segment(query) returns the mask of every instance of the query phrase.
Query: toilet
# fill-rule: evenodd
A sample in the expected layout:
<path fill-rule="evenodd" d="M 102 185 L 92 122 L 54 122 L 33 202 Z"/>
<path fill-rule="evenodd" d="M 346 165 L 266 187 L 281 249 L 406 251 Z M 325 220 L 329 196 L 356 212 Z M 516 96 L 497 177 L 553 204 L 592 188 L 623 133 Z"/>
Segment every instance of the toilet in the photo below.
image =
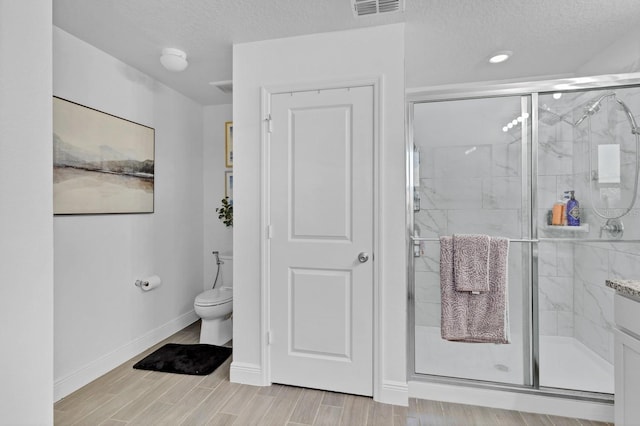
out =
<path fill-rule="evenodd" d="M 201 324 L 200 343 L 216 345 L 221 346 L 228 342 L 232 339 L 232 321 L 231 317 L 233 300 L 232 280 L 233 264 L 233 259 L 231 255 L 220 255 L 221 263 L 219 276 L 215 289 L 209 289 L 199 294 L 194 301 L 194 307 L 196 314 L 202 319 Z"/>

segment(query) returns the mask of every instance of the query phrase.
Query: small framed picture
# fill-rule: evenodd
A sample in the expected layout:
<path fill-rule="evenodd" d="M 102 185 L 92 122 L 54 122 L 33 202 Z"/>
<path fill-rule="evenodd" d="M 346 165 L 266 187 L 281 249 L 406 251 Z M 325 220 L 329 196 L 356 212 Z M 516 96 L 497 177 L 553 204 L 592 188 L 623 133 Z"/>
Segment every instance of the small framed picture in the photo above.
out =
<path fill-rule="evenodd" d="M 233 122 L 226 122 L 225 125 L 225 166 L 229 168 L 233 167 Z"/>
<path fill-rule="evenodd" d="M 233 198 L 233 172 L 231 171 L 225 171 L 225 197 L 228 197 L 231 201 Z"/>

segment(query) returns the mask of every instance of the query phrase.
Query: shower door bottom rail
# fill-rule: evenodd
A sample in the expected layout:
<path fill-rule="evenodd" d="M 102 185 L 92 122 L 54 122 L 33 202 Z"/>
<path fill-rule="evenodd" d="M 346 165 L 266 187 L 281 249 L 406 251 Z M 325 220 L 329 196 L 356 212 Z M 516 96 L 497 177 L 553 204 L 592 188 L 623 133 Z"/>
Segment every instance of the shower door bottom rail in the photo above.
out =
<path fill-rule="evenodd" d="M 414 372 L 409 375 L 408 381 L 412 381 L 428 383 L 435 383 L 456 386 L 476 388 L 498 391 L 513 392 L 532 395 L 556 397 L 577 400 L 608 404 L 614 405 L 614 395 L 607 393 L 540 386 L 522 385 L 489 381 L 476 379 L 471 379 Z"/>
<path fill-rule="evenodd" d="M 553 242 L 572 242 L 595 243 L 640 243 L 640 239 L 630 239 L 626 240 L 616 239 L 597 239 L 575 238 L 540 238 L 536 239 L 509 239 L 509 242 L 528 243 Z M 409 236 L 413 242 L 439 242 L 439 238 L 435 237 L 421 237 Z"/>

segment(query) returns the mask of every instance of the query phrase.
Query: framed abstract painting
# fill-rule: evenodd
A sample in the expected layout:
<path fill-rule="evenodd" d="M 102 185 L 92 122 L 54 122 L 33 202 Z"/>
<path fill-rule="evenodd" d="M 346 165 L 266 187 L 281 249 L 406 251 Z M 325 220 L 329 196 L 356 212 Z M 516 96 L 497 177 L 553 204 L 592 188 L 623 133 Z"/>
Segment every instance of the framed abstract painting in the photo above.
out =
<path fill-rule="evenodd" d="M 53 97 L 53 188 L 54 214 L 62 215 L 83 214 L 154 213 L 154 185 L 155 129 L 60 98 Z"/>

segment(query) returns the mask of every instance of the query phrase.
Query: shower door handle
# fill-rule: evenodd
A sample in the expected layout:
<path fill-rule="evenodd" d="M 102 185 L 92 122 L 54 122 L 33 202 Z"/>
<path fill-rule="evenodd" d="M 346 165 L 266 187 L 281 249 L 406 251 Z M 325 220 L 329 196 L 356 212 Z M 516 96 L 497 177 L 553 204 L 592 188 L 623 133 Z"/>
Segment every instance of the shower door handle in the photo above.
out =
<path fill-rule="evenodd" d="M 369 258 L 369 254 L 365 252 L 360 252 L 358 256 L 358 261 L 361 263 L 363 263 L 367 262 Z"/>

